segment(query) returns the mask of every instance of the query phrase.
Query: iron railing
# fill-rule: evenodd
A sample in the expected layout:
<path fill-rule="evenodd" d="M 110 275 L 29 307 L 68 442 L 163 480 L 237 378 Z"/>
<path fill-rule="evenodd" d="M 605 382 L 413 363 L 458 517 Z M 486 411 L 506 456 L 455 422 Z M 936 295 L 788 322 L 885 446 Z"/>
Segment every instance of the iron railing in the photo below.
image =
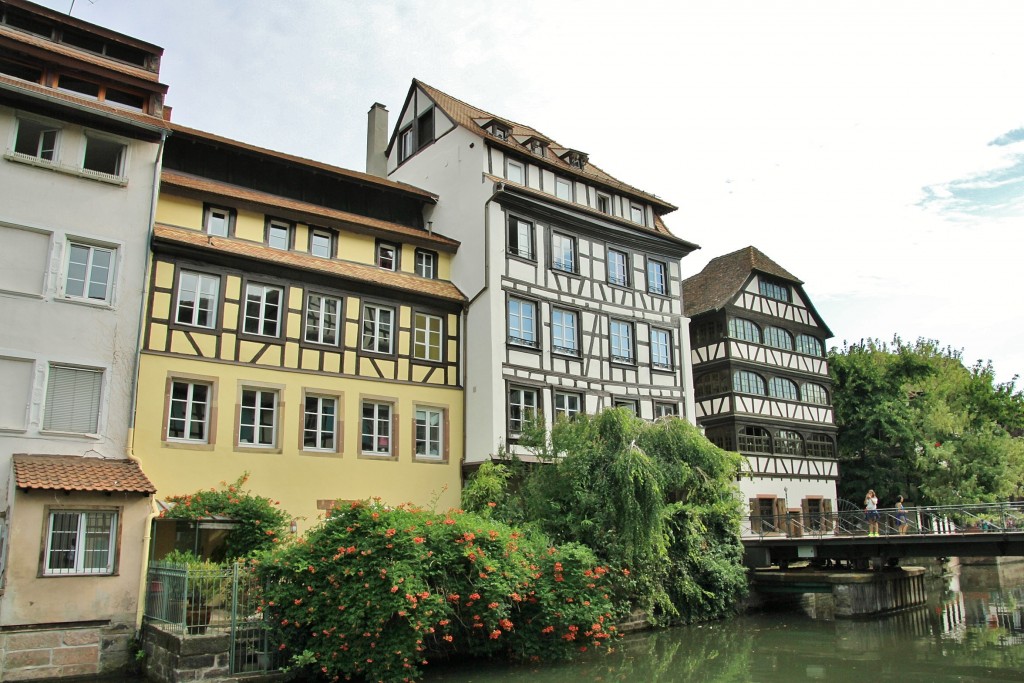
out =
<path fill-rule="evenodd" d="M 276 644 L 281 641 L 274 634 L 272 625 L 265 621 L 260 606 L 262 587 L 254 574 L 243 564 L 199 566 L 151 562 L 147 574 L 147 591 L 144 615 L 147 622 L 157 624 L 163 629 L 186 637 L 217 633 L 230 635 L 229 658 L 232 673 L 276 671 L 282 665 Z"/>
<path fill-rule="evenodd" d="M 920 535 L 1024 532 L 1024 501 L 966 505 L 906 507 L 902 514 L 894 508 L 877 509 L 879 535 Z M 741 535 L 746 538 L 785 537 L 819 537 L 867 535 L 869 527 L 866 513 L 861 510 L 846 510 L 838 512 L 792 512 L 749 516 L 742 519 Z"/>

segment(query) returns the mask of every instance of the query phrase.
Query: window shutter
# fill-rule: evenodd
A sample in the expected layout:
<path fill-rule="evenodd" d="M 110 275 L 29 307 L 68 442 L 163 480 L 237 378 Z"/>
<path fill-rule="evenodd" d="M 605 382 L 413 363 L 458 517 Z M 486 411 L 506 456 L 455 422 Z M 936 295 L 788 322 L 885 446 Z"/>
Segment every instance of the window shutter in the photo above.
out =
<path fill-rule="evenodd" d="M 48 379 L 44 423 L 43 428 L 49 430 L 86 433 L 97 433 L 103 372 L 101 371 L 51 365 Z"/>
<path fill-rule="evenodd" d="M 833 512 L 832 503 L 831 499 L 822 499 L 822 511 L 823 513 L 821 527 L 821 531 L 828 531 L 830 528 L 832 520 L 831 516 Z"/>
<path fill-rule="evenodd" d="M 27 422 L 27 410 L 32 387 L 34 364 L 31 360 L 0 358 L 0 386 L 4 387 L 0 395 L 0 429 L 14 429 L 21 430 L 25 429 Z"/>
<path fill-rule="evenodd" d="M 775 514 L 776 519 L 775 521 L 775 525 L 778 530 L 782 530 L 786 528 L 787 514 L 786 501 L 781 498 L 776 498 L 774 502 Z"/>

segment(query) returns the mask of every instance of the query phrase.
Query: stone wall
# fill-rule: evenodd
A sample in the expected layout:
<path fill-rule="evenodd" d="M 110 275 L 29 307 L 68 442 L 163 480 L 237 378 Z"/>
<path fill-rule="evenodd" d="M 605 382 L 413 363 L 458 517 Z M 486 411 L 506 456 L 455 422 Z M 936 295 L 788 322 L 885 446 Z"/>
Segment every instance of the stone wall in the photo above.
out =
<path fill-rule="evenodd" d="M 230 679 L 230 662 L 229 658 L 230 636 L 225 632 L 210 634 L 185 636 L 167 631 L 148 623 L 143 629 L 143 646 L 146 656 L 146 671 L 148 679 L 162 683 L 178 683 L 182 681 L 225 681 Z"/>
<path fill-rule="evenodd" d="M 0 633 L 0 681 L 34 681 L 81 676 L 113 674 L 124 669 L 128 661 L 133 631 L 127 624 L 39 629 L 9 630 Z"/>

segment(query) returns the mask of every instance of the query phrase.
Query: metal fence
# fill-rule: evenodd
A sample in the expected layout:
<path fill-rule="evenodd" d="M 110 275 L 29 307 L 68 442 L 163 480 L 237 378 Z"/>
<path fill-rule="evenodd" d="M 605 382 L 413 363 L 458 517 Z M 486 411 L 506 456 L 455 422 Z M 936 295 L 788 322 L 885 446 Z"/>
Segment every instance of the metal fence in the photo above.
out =
<path fill-rule="evenodd" d="M 880 535 L 916 535 L 1024 532 L 1024 502 L 1002 502 L 985 504 L 924 507 L 907 507 L 902 513 L 894 508 L 879 509 L 877 521 Z M 817 537 L 867 535 L 868 521 L 865 511 L 845 511 L 832 513 L 818 512 L 809 513 L 793 512 L 749 516 L 742 519 L 742 537 Z"/>
<path fill-rule="evenodd" d="M 148 622 L 160 625 L 162 629 L 187 637 L 216 633 L 229 635 L 231 673 L 264 672 L 278 670 L 281 665 L 272 626 L 264 620 L 259 606 L 262 588 L 254 574 L 242 564 L 222 565 L 183 565 L 151 562 L 148 571 L 145 617 Z"/>

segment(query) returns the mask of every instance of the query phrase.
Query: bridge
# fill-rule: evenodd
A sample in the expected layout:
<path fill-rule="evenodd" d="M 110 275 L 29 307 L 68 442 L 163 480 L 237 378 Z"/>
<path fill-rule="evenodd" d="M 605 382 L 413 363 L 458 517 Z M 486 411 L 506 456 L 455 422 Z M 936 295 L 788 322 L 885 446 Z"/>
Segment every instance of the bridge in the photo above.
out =
<path fill-rule="evenodd" d="M 761 567 L 777 565 L 783 569 L 796 562 L 805 561 L 816 567 L 845 562 L 854 568 L 865 569 L 871 559 L 878 558 L 886 565 L 895 566 L 906 557 L 1024 556 L 1024 502 L 1002 502 L 986 504 L 906 508 L 903 518 L 895 508 L 879 510 L 879 536 L 869 536 L 865 513 L 859 510 L 834 513 L 823 513 L 752 516 L 743 519 L 742 536 L 748 566 Z"/>

